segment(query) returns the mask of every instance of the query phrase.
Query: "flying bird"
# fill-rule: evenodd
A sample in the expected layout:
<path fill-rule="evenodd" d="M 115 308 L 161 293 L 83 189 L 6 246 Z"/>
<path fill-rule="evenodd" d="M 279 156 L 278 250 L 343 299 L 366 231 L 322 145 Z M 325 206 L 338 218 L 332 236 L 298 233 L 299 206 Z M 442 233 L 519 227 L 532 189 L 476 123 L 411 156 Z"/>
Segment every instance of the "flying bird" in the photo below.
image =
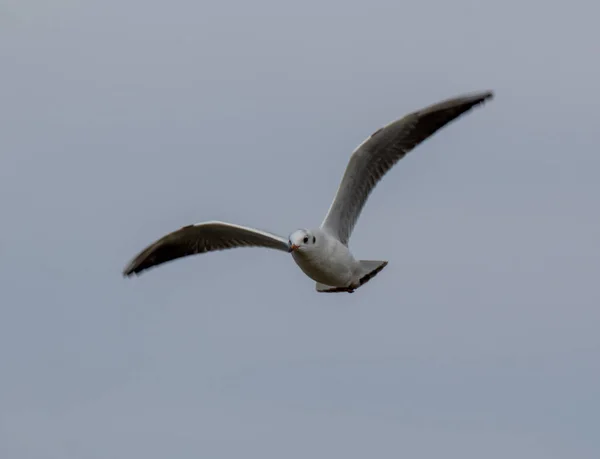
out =
<path fill-rule="evenodd" d="M 350 251 L 348 246 L 350 237 L 361 212 L 370 194 L 378 182 L 397 162 L 418 145 L 446 125 L 477 106 L 493 98 L 493 91 L 463 95 L 442 101 L 409 114 L 376 131 L 354 150 L 333 201 L 320 227 L 312 229 L 299 229 L 291 233 L 287 239 L 262 230 L 219 221 L 211 221 L 185 226 L 160 238 L 137 255 L 122 272 L 124 276 L 137 275 L 150 268 L 180 258 L 192 255 L 240 247 L 261 247 L 279 250 L 291 254 L 295 262 L 308 277 L 315 281 L 317 292 L 353 292 L 374 277 L 387 265 L 387 261 L 357 260 Z"/>

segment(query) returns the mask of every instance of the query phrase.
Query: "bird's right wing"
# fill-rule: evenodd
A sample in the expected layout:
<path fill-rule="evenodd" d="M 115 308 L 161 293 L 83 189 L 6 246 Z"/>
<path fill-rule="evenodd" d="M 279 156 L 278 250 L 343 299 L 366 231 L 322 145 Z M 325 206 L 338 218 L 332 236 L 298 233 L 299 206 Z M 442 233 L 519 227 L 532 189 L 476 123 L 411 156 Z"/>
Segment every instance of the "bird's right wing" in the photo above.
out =
<path fill-rule="evenodd" d="M 216 221 L 211 221 L 183 227 L 166 235 L 150 245 L 136 256 L 123 271 L 123 276 L 130 276 L 134 274 L 138 274 L 147 269 L 176 259 L 192 255 L 240 247 L 264 247 L 289 252 L 289 245 L 287 240 L 279 236 L 252 228 Z"/>
<path fill-rule="evenodd" d="M 346 245 L 364 205 L 369 195 L 380 179 L 401 159 L 409 152 L 440 129 L 476 106 L 493 97 L 493 92 L 483 92 L 475 94 L 465 95 L 443 101 L 409 114 L 402 118 L 378 130 L 362 143 L 352 154 L 333 202 L 321 226 Z"/>

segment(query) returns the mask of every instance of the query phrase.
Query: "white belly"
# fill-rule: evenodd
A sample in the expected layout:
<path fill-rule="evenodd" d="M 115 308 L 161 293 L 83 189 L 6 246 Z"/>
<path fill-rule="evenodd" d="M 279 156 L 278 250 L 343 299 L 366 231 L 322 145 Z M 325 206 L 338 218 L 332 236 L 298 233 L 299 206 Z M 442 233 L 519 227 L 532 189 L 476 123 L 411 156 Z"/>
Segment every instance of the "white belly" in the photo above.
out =
<path fill-rule="evenodd" d="M 328 241 L 328 243 L 319 246 L 317 250 L 298 251 L 292 253 L 293 259 L 306 275 L 317 282 L 327 285 L 337 287 L 347 287 L 352 284 L 357 270 L 358 264 L 346 246 L 337 241 Z"/>

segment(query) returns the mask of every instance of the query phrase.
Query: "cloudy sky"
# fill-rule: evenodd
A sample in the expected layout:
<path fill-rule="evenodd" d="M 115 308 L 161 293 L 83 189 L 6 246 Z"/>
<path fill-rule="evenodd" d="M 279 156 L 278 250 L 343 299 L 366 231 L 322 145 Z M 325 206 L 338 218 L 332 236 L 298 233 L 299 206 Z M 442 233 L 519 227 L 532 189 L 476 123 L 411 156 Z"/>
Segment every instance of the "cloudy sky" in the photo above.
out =
<path fill-rule="evenodd" d="M 600 103 L 599 6 L 590 0 L 323 1 L 285 2 L 270 0 L 217 2 L 116 0 L 88 1 L 2 0 L 0 6 L 0 456 L 7 459 L 316 458 L 556 459 L 600 457 L 600 249 L 598 108 Z M 185 224 L 215 219 L 254 226 L 286 235 L 297 228 L 320 225 L 353 148 L 378 127 L 411 111 L 455 94 L 493 88 L 497 98 L 439 132 L 399 163 L 372 193 L 350 243 L 358 258 L 390 260 L 387 269 L 354 294 L 318 294 L 289 256 L 272 250 L 244 249 L 193 257 L 160 267 L 134 279 L 122 279 L 121 269 L 144 245 Z"/>

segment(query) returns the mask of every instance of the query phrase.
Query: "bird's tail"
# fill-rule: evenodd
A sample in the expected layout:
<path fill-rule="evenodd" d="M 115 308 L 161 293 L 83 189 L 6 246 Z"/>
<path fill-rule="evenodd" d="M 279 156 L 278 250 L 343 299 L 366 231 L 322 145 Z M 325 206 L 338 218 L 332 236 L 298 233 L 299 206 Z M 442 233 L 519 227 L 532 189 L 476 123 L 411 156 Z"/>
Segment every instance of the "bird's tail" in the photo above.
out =
<path fill-rule="evenodd" d="M 368 282 L 381 272 L 381 270 L 387 266 L 387 261 L 375 260 L 360 260 L 360 275 L 359 273 L 360 281 L 360 285 L 366 284 Z"/>
<path fill-rule="evenodd" d="M 388 263 L 388 261 L 378 261 L 364 260 L 360 260 L 359 262 L 361 270 L 359 277 L 361 286 L 377 275 L 377 274 L 383 270 Z"/>
<path fill-rule="evenodd" d="M 382 270 L 383 270 L 388 263 L 387 261 L 359 260 L 360 267 L 359 276 L 359 286 L 352 289 L 345 287 L 334 287 L 319 283 L 316 284 L 316 290 L 319 292 L 325 292 L 329 293 L 338 292 L 351 292 L 363 285 L 378 274 Z"/>

